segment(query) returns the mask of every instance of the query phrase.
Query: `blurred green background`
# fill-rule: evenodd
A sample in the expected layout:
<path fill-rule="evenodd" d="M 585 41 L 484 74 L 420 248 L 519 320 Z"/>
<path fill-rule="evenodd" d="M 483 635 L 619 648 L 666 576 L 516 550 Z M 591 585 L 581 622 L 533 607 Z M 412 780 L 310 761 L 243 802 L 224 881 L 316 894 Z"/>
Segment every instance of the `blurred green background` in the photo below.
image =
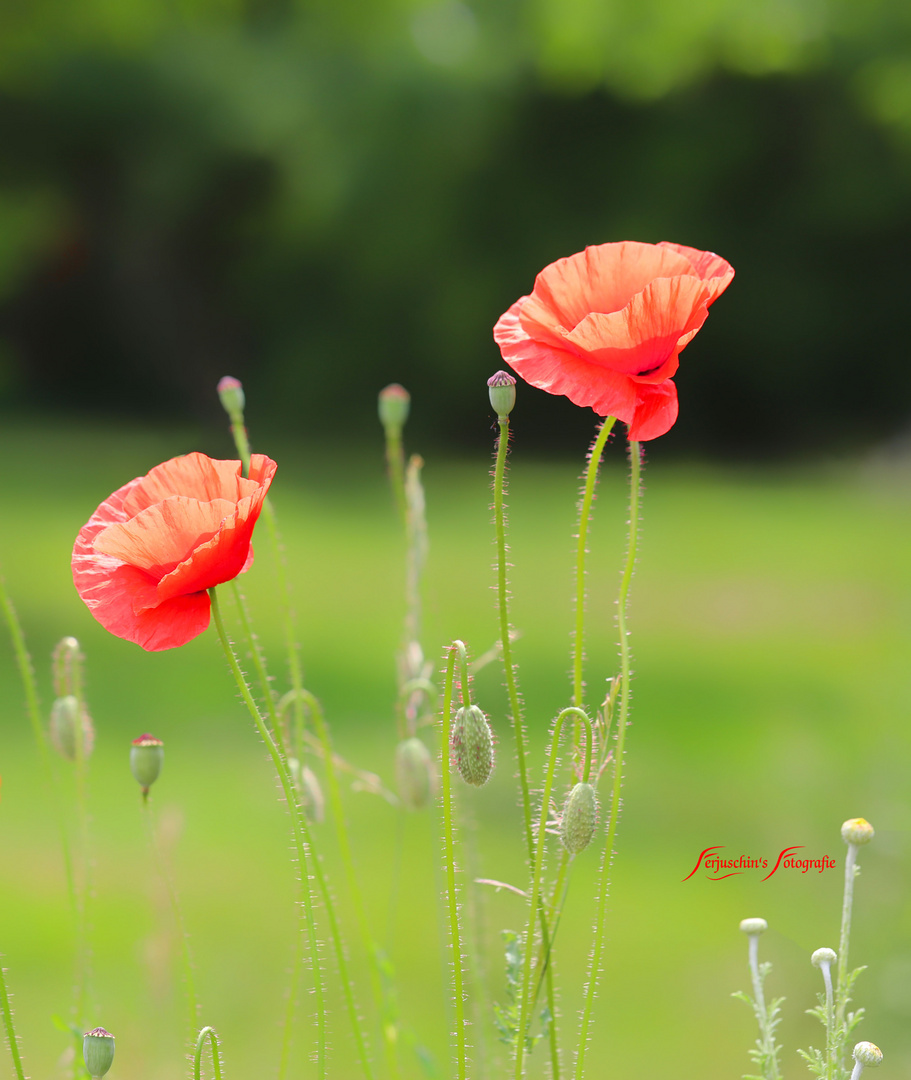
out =
<path fill-rule="evenodd" d="M 680 422 L 648 450 L 642 557 L 631 600 L 636 677 L 628 779 L 589 1075 L 740 1076 L 755 1033 L 748 1010 L 727 996 L 748 983 L 740 918 L 765 915 L 771 994 L 786 993 L 786 1075 L 803 1072 L 793 1048 L 819 1041 L 810 950 L 836 941 L 841 886 L 836 873 L 683 881 L 703 847 L 767 857 L 792 844 L 841 861 L 840 821 L 863 814 L 878 828 L 860 880 L 853 957 L 870 965 L 857 990 L 871 1017 L 858 1034 L 881 1044 L 895 1071 L 911 1068 L 911 810 L 908 806 L 911 470 L 905 453 L 911 385 L 905 332 L 911 228 L 911 9 L 899 0 L 647 0 L 519 0 L 326 3 L 285 0 L 38 0 L 0 5 L 0 442 L 1 567 L 21 614 L 49 708 L 49 653 L 64 633 L 83 641 L 98 742 L 90 780 L 95 869 L 93 1019 L 119 1036 L 114 1078 L 172 1080 L 182 1074 L 181 1007 L 172 920 L 145 839 L 126 748 L 145 729 L 167 741 L 167 766 L 154 798 L 191 929 L 205 1018 L 222 1032 L 231 1076 L 275 1074 L 293 923 L 287 825 L 270 774 L 211 633 L 174 653 L 148 654 L 101 631 L 72 591 L 68 562 L 75 533 L 106 494 L 165 458 L 193 449 L 233 456 L 213 386 L 227 372 L 245 380 L 254 443 L 281 463 L 274 494 L 287 547 L 308 685 L 324 702 L 341 752 L 392 782 L 394 662 L 402 615 L 402 545 L 384 482 L 374 394 L 395 379 L 414 392 L 408 445 L 425 453 L 431 538 L 425 646 L 429 657 L 459 635 L 479 654 L 494 641 L 488 473 L 492 435 L 483 382 L 500 364 L 489 329 L 547 262 L 595 242 L 667 239 L 721 252 L 738 277 L 682 360 Z M 0 937 L 31 1075 L 56 1076 L 72 979 L 71 939 L 59 854 L 9 648 L 0 646 Z M 574 517 L 578 472 L 593 429 L 592 413 L 520 386 L 512 483 L 514 615 L 533 750 L 541 759 L 549 720 L 567 701 Z M 426 1048 L 445 1076 L 447 1018 L 434 815 L 401 817 L 377 798 L 353 791 L 346 798 L 375 933 L 391 949 L 408 1037 L 407 1077 L 423 1076 L 412 1043 Z M 490 666 L 476 683 L 502 744 L 500 769 L 486 790 L 461 796 L 466 835 L 477 832 L 471 873 L 522 884 L 524 872 L 500 673 Z M 626 519 L 625 467 L 618 445 L 608 452 L 592 540 L 589 685 L 599 689 L 614 667 L 613 606 Z M 504 1075 L 486 1002 L 504 996 L 500 928 L 521 929 L 525 913 L 515 896 L 467 891 L 485 957 L 473 997 L 479 1078 Z M 583 985 L 596 855 L 578 858 L 557 969 L 568 1049 Z M 263 543 L 245 584 L 277 677 L 283 679 L 271 563 Z M 334 1009 L 335 1076 L 354 1076 L 342 1008 Z M 292 1076 L 307 1076 L 307 1008 L 295 1044 Z M 330 836 L 325 855 L 345 916 L 350 916 Z M 352 938 L 358 997 L 367 1004 L 366 973 Z"/>

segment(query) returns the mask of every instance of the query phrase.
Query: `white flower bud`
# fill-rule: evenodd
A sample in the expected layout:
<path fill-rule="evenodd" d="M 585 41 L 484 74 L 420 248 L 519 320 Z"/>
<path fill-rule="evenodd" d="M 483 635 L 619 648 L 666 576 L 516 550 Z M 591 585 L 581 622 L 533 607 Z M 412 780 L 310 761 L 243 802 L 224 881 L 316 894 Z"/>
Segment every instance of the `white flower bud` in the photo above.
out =
<path fill-rule="evenodd" d="M 873 826 L 863 818 L 856 818 L 845 821 L 840 829 L 843 840 L 847 843 L 859 846 L 870 842 L 876 834 Z"/>
<path fill-rule="evenodd" d="M 813 965 L 821 968 L 825 964 L 830 964 L 835 962 L 837 958 L 836 952 L 830 948 L 823 947 L 816 950 L 812 953 L 811 960 Z"/>
<path fill-rule="evenodd" d="M 768 929 L 768 925 L 767 921 L 761 918 L 749 918 L 741 921 L 739 925 L 740 930 L 748 935 L 760 935 Z"/>
<path fill-rule="evenodd" d="M 863 1041 L 856 1044 L 853 1051 L 854 1058 L 857 1063 L 864 1066 L 871 1066 L 875 1067 L 880 1065 L 883 1059 L 882 1051 L 874 1044 L 867 1041 Z"/>

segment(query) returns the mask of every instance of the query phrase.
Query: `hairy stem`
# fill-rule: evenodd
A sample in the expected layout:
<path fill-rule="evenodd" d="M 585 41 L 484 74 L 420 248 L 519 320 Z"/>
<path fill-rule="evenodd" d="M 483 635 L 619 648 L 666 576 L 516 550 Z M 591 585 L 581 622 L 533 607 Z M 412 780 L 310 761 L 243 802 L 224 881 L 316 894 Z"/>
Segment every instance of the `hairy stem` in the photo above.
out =
<path fill-rule="evenodd" d="M 10 1002 L 5 980 L 5 972 L 0 961 L 0 1011 L 2 1015 L 6 1040 L 10 1051 L 17 1080 L 26 1080 L 17 1038 L 14 1027 Z"/>
<path fill-rule="evenodd" d="M 194 1080 L 201 1080 L 201 1062 L 204 1045 L 208 1038 L 210 1045 L 215 1080 L 222 1080 L 222 1073 L 219 1041 L 215 1030 L 209 1025 L 200 1030 L 197 1040 L 194 1057 Z"/>

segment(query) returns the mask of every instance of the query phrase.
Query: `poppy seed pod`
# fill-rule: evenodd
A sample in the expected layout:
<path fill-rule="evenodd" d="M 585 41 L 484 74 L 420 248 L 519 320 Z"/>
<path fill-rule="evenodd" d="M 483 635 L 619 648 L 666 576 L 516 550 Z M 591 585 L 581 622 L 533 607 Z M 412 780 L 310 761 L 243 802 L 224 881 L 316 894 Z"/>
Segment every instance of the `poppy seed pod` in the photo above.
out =
<path fill-rule="evenodd" d="M 83 1049 L 84 1061 L 89 1074 L 94 1080 L 104 1077 L 111 1067 L 114 1058 L 115 1048 L 115 1038 L 103 1028 L 98 1027 L 84 1035 Z"/>
<path fill-rule="evenodd" d="M 570 854 L 578 854 L 586 848 L 593 838 L 597 817 L 597 802 L 595 790 L 591 784 L 579 782 L 575 785 L 566 800 L 560 824 L 560 837 L 564 847 Z"/>
<path fill-rule="evenodd" d="M 487 383 L 489 390 L 489 398 L 492 407 L 499 417 L 508 416 L 514 407 L 516 400 L 516 379 L 508 373 L 501 370 L 489 379 Z"/>
<path fill-rule="evenodd" d="M 395 383 L 387 386 L 378 394 L 378 412 L 379 418 L 384 428 L 390 428 L 397 431 L 401 430 L 408 418 L 410 410 L 410 394 L 399 384 Z"/>
<path fill-rule="evenodd" d="M 86 708 L 80 705 L 75 695 L 69 694 L 56 699 L 52 707 L 50 721 L 50 735 L 52 744 L 62 757 L 71 762 L 77 759 L 77 734 L 81 739 L 81 756 L 84 761 L 90 755 L 94 744 L 94 730 L 91 719 Z M 80 730 L 80 713 L 81 715 L 81 733 Z"/>
<path fill-rule="evenodd" d="M 143 734 L 132 742 L 130 754 L 130 766 L 132 774 L 141 787 L 144 799 L 148 796 L 149 789 L 160 774 L 163 765 L 164 755 L 163 742 L 149 734 Z"/>
<path fill-rule="evenodd" d="M 859 846 L 870 842 L 876 834 L 873 826 L 863 818 L 845 820 L 841 828 L 842 839 L 847 843 Z"/>
<path fill-rule="evenodd" d="M 223 408 L 231 419 L 242 416 L 245 406 L 245 397 L 241 382 L 232 376 L 224 376 L 217 385 L 217 391 Z"/>
<path fill-rule="evenodd" d="M 476 706 L 472 705 L 458 709 L 451 731 L 450 742 L 453 759 L 463 780 L 474 786 L 483 786 L 491 775 L 494 764 L 494 744 L 493 737 L 486 715 Z"/>
<path fill-rule="evenodd" d="M 425 808 L 433 798 L 436 788 L 436 772 L 430 752 L 420 738 L 413 737 L 399 743 L 396 749 L 395 766 L 398 791 L 403 805 L 410 810 L 419 810 Z"/>

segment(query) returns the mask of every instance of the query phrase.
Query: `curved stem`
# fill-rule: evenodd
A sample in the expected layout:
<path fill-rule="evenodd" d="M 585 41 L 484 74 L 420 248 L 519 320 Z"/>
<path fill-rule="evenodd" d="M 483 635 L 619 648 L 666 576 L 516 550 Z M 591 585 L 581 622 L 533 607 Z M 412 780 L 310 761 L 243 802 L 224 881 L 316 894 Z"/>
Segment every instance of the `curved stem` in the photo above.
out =
<path fill-rule="evenodd" d="M 546 837 L 546 829 L 550 806 L 551 793 L 557 765 L 559 741 L 564 721 L 570 714 L 586 725 L 587 734 L 586 759 L 586 779 L 590 770 L 592 739 L 591 722 L 583 710 L 571 705 L 561 711 L 555 721 L 538 826 L 537 840 L 534 858 L 529 920 L 523 957 L 523 976 L 519 1002 L 520 1007 L 517 1034 L 515 1077 L 519 1080 L 523 1076 L 525 1043 L 530 1009 L 529 993 L 531 978 L 534 927 L 539 915 L 540 895 Z"/>
<path fill-rule="evenodd" d="M 455 665 L 457 653 L 460 658 L 463 678 L 462 693 L 464 702 L 467 689 L 467 655 L 464 643 L 456 639 L 449 648 L 445 679 L 441 723 L 441 781 L 443 810 L 444 854 L 452 955 L 454 1000 L 458 1080 L 466 1080 L 466 1035 L 463 992 L 462 952 L 455 878 L 453 824 L 451 788 L 450 747 L 450 733 Z"/>
<path fill-rule="evenodd" d="M 306 819 L 300 809 L 293 783 L 284 761 L 256 705 L 226 633 L 220 611 L 216 589 L 209 590 L 215 627 L 239 690 L 257 729 L 267 748 L 280 781 L 291 816 L 293 834 L 298 860 L 298 871 L 303 902 L 302 910 L 309 941 L 317 1014 L 317 1063 L 320 1080 L 326 1080 L 326 1009 L 312 899 L 308 883 L 310 870 L 318 868 L 318 859 L 310 857 Z M 362 1045 L 359 1029 L 355 1021 L 355 1033 L 360 1050 Z M 363 1070 L 369 1078 L 370 1074 L 369 1066 Z M 342 979 L 350 996 L 347 980 Z"/>
<path fill-rule="evenodd" d="M 574 1080 L 582 1080 L 592 1011 L 602 956 L 610 870 L 619 816 L 625 742 L 629 710 L 630 684 L 630 652 L 627 627 L 627 609 L 629 590 L 636 560 L 640 498 L 641 453 L 639 442 L 630 441 L 630 510 L 628 543 L 626 561 L 621 579 L 618 602 L 618 625 L 621 665 L 620 712 L 618 724 L 614 773 L 610 804 L 610 814 L 604 851 L 599 876 L 599 894 L 593 945 L 581 1021 Z"/>
<path fill-rule="evenodd" d="M 587 538 L 600 462 L 607 440 L 616 421 L 616 417 L 607 417 L 602 423 L 589 452 L 583 492 L 580 507 L 577 538 L 575 627 L 573 650 L 573 705 L 583 708 L 583 683 L 586 557 L 587 551 Z"/>
<path fill-rule="evenodd" d="M 3 1023 L 7 1041 L 12 1058 L 17 1080 L 26 1080 L 17 1039 L 13 1023 L 12 1012 L 1 961 L 0 963 L 0 1012 L 2 1012 Z"/>
<path fill-rule="evenodd" d="M 219 1043 L 217 1034 L 212 1026 L 206 1026 L 200 1030 L 197 1040 L 194 1059 L 194 1080 L 201 1080 L 201 1062 L 204 1045 L 207 1037 L 210 1044 L 215 1080 L 221 1080 L 222 1076 Z"/>

